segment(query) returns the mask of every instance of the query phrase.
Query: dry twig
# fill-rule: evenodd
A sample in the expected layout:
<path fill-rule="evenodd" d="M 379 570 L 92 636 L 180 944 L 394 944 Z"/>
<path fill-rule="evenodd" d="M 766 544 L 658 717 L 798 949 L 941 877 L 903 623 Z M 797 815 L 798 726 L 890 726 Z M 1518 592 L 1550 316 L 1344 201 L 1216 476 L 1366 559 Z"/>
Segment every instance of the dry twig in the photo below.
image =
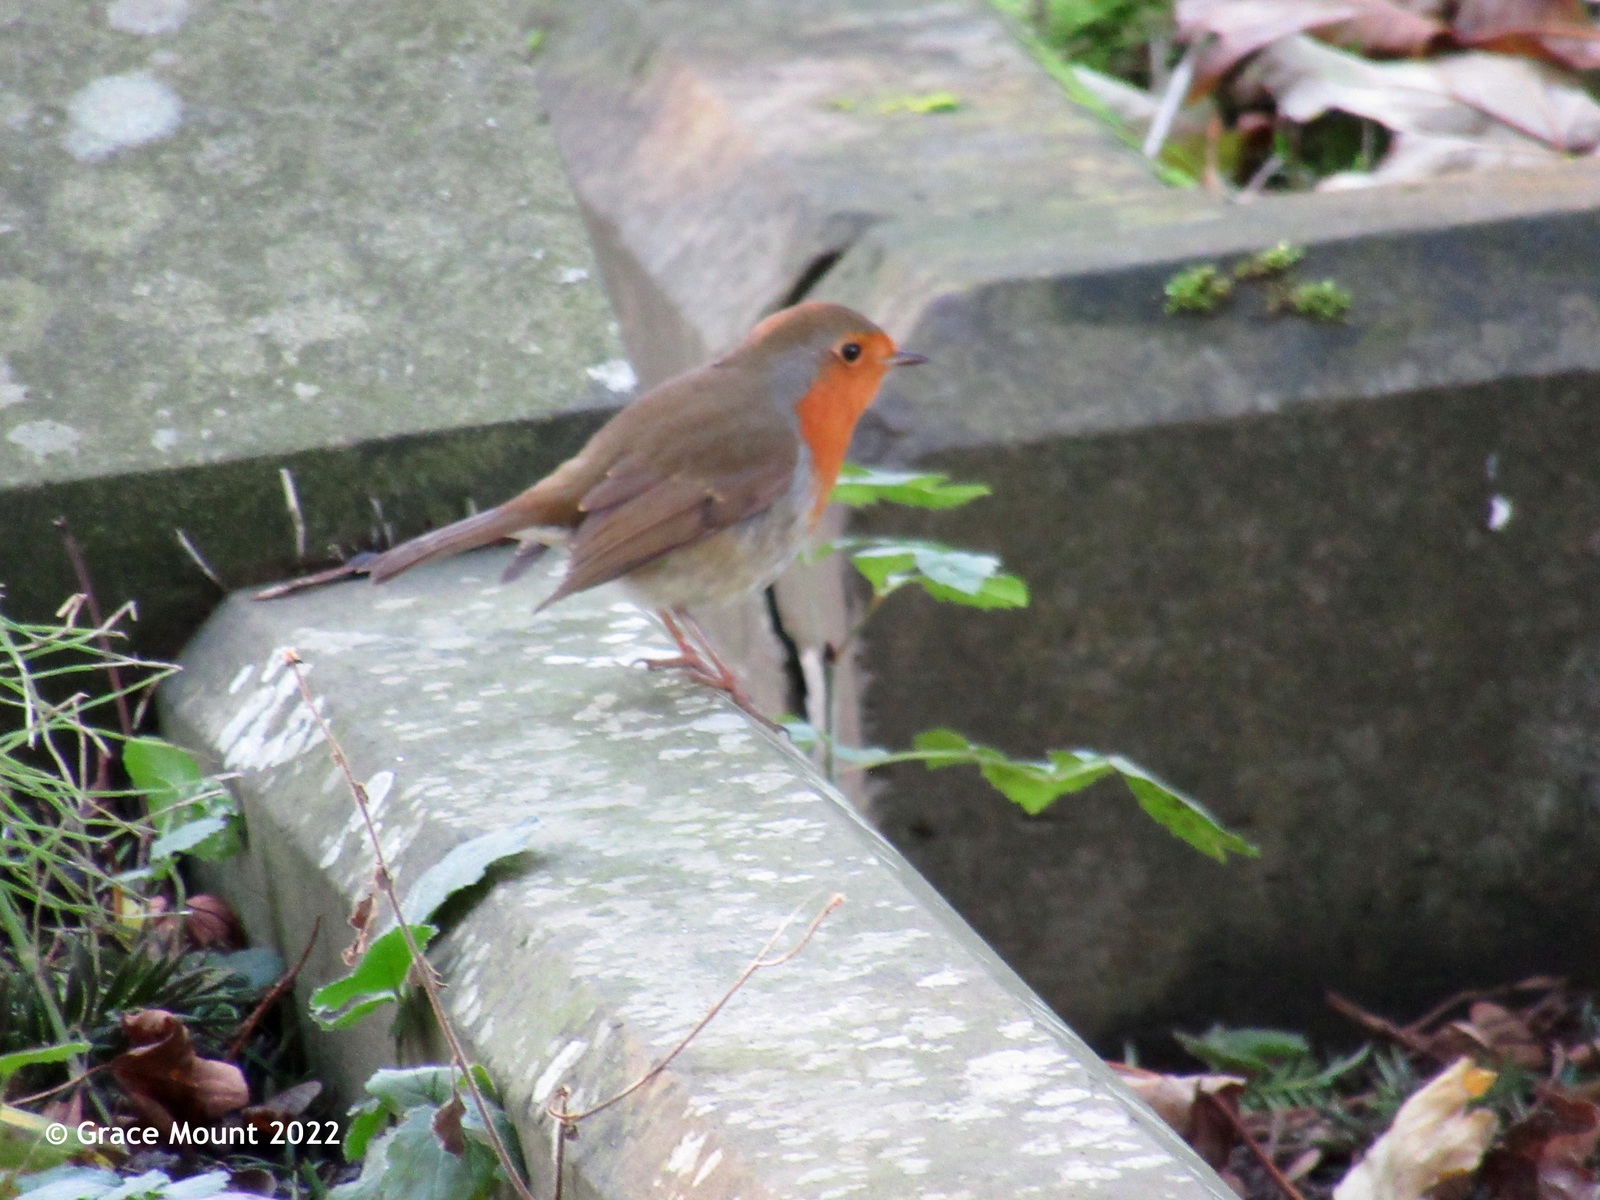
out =
<path fill-rule="evenodd" d="M 520 1200 L 536 1200 L 517 1169 L 490 1113 L 487 1101 L 473 1075 L 457 1035 L 445 1012 L 437 978 L 404 918 L 402 909 L 372 816 L 365 787 L 355 776 L 347 758 L 327 722 L 317 707 L 301 666 L 303 659 L 291 648 L 284 651 L 284 662 L 295 678 L 302 698 L 327 742 L 336 766 L 342 775 L 361 815 L 375 857 L 377 881 L 392 909 L 407 946 L 416 976 L 449 1048 L 453 1066 L 469 1091 L 493 1151 L 505 1176 Z"/>

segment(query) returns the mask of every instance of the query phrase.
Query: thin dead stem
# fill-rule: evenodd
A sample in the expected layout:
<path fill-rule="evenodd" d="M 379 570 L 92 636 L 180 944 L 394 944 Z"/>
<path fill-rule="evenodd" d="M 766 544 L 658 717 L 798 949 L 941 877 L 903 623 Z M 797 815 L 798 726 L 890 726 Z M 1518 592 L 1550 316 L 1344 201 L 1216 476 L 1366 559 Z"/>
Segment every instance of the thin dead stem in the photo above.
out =
<path fill-rule="evenodd" d="M 824 920 L 845 901 L 843 895 L 835 893 L 812 920 L 803 934 L 793 947 L 776 957 L 766 957 L 773 947 L 799 914 L 799 908 L 782 922 L 755 957 L 744 969 L 732 984 L 676 1046 L 632 1084 L 601 1103 L 581 1112 L 568 1112 L 558 1106 L 558 1099 L 553 1097 L 546 1110 L 555 1121 L 570 1127 L 612 1106 L 646 1086 L 661 1074 L 666 1068 L 716 1016 L 753 975 L 762 969 L 786 963 L 800 953 L 810 941 Z"/>
<path fill-rule="evenodd" d="M 375 857 L 377 881 L 392 909 L 407 946 L 418 980 L 451 1053 L 452 1064 L 469 1091 L 493 1151 L 507 1179 L 520 1200 L 536 1200 L 517 1169 L 490 1113 L 487 1102 L 473 1075 L 457 1035 L 445 1012 L 437 978 L 405 920 L 371 812 L 365 786 L 357 780 L 341 747 L 316 704 L 301 667 L 303 661 L 292 648 L 284 651 L 284 663 L 294 675 L 302 698 L 327 742 L 336 766 L 342 775 L 361 815 Z"/>
<path fill-rule="evenodd" d="M 1302 1194 L 1277 1166 L 1273 1158 L 1255 1141 L 1238 1116 L 1227 1104 L 1209 1092 L 1200 1092 L 1199 1101 L 1209 1103 L 1226 1122 L 1288 1200 L 1306 1200 Z"/>

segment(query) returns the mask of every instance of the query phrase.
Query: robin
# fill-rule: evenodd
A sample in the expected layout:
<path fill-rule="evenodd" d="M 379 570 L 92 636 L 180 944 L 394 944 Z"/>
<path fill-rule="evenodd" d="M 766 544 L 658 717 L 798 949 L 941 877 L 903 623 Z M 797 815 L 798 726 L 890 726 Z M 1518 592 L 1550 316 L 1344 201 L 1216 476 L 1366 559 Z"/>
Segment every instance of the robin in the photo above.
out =
<path fill-rule="evenodd" d="M 891 368 L 926 362 L 925 356 L 900 350 L 886 333 L 866 318 L 841 304 L 810 302 L 782 310 L 760 322 L 738 346 L 718 359 L 649 390 L 609 420 L 578 453 L 533 486 L 498 506 L 398 545 L 368 563 L 371 579 L 378 584 L 422 563 L 514 536 L 521 541 L 502 582 L 516 579 L 551 544 L 565 542 L 570 553 L 563 579 L 538 610 L 574 594 L 617 579 L 656 613 L 678 646 L 679 656 L 651 666 L 676 666 L 750 708 L 733 671 L 719 658 L 689 609 L 731 602 L 770 585 L 794 559 L 823 512 L 857 424 Z"/>

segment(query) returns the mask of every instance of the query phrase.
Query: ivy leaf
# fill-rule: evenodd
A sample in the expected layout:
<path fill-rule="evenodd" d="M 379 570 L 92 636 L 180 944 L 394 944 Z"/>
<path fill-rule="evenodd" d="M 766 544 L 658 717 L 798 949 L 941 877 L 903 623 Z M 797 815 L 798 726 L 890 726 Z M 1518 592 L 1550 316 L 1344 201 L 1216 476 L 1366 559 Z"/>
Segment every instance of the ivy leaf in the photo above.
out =
<path fill-rule="evenodd" d="M 961 506 L 992 493 L 987 485 L 949 483 L 945 475 L 938 473 L 888 470 L 846 463 L 841 469 L 839 478 L 829 498 L 834 502 L 856 507 L 870 506 L 880 501 L 927 509 L 947 509 Z"/>
<path fill-rule="evenodd" d="M 1214 1027 L 1205 1034 L 1196 1036 L 1174 1031 L 1173 1036 L 1188 1052 L 1214 1070 L 1252 1075 L 1265 1071 L 1276 1063 L 1310 1054 L 1310 1045 L 1304 1037 L 1293 1032 L 1270 1029 Z"/>
<path fill-rule="evenodd" d="M 311 997 L 310 1009 L 313 1019 L 324 1029 L 344 1028 L 354 1024 L 382 1005 L 401 1002 L 406 979 L 412 966 L 409 948 L 404 937 L 404 927 L 398 926 L 373 941 L 350 973 L 318 989 Z M 433 925 L 421 924 L 409 927 L 419 947 L 424 950 L 438 931 Z"/>

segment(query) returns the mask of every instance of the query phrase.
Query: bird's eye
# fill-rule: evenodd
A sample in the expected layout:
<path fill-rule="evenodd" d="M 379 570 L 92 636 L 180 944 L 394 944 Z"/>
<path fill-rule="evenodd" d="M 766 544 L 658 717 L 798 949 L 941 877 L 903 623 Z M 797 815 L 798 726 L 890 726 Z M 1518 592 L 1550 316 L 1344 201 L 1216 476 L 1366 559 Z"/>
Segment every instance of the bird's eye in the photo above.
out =
<path fill-rule="evenodd" d="M 860 358 L 862 351 L 861 345 L 854 342 L 847 342 L 840 347 L 838 352 L 841 358 L 848 363 L 852 363 Z"/>

